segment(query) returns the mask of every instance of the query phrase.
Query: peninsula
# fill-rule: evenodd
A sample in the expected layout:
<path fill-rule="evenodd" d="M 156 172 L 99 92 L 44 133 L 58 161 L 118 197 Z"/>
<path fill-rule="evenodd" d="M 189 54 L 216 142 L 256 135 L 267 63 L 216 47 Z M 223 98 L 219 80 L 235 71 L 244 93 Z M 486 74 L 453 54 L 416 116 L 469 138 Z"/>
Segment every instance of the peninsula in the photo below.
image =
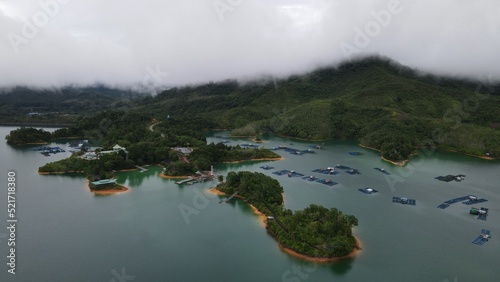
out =
<path fill-rule="evenodd" d="M 357 226 L 359 220 L 354 216 L 345 214 L 334 208 L 328 209 L 322 206 L 313 204 L 303 210 L 294 212 L 284 208 L 282 193 L 284 188 L 273 178 L 257 172 L 239 171 L 241 172 L 229 172 L 225 181 L 211 191 L 221 195 L 234 195 L 243 200 L 265 216 L 266 220 L 266 229 L 278 242 L 281 248 L 286 252 L 292 255 L 308 260 L 319 262 L 333 261 L 341 258 L 353 256 L 359 248 L 359 244 L 352 233 L 352 227 Z"/>

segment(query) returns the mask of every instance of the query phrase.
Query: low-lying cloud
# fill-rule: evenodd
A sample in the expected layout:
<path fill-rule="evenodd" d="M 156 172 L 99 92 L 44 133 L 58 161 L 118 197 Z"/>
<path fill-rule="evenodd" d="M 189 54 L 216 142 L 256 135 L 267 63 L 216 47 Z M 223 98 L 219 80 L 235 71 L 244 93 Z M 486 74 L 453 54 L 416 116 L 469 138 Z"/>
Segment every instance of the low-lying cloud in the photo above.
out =
<path fill-rule="evenodd" d="M 318 0 L 301 1 L 295 0 L 151 0 L 147 1 L 127 0 L 40 0 L 0 1 L 0 87 L 17 85 L 40 86 L 84 85 L 99 82 L 114 86 L 131 86 L 139 84 L 153 87 L 220 80 L 230 78 L 246 78 L 261 75 L 284 75 L 309 71 L 319 66 L 334 64 L 361 54 L 378 54 L 387 56 L 405 65 L 426 71 L 477 78 L 490 75 L 500 79 L 500 16 L 500 2 L 493 0 L 468 1 L 462 0 L 406 0 L 352 0 L 348 1 Z"/>

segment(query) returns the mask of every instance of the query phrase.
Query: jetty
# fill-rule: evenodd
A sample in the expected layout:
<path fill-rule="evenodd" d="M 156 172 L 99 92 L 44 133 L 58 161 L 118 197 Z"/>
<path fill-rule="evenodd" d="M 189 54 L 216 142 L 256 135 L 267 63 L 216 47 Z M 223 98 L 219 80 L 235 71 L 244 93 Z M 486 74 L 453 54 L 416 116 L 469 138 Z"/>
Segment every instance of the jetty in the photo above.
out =
<path fill-rule="evenodd" d="M 451 175 L 441 176 L 435 177 L 435 179 L 446 182 L 456 181 L 459 182 L 463 180 L 465 180 L 466 175 L 460 174 L 458 175 Z"/>
<path fill-rule="evenodd" d="M 189 178 L 187 179 L 186 179 L 174 182 L 178 185 L 181 185 L 186 184 L 195 180 L 194 178 Z"/>
<path fill-rule="evenodd" d="M 398 203 L 406 205 L 416 205 L 416 200 L 412 199 L 409 199 L 405 197 L 393 197 L 392 200 L 393 203 Z"/>
<path fill-rule="evenodd" d="M 491 238 L 491 232 L 490 230 L 482 229 L 480 235 L 475 239 L 471 242 L 474 244 L 482 246 L 483 245 Z"/>
<path fill-rule="evenodd" d="M 145 168 L 137 165 L 134 166 L 140 170 L 140 172 L 145 172 L 149 170 Z"/>
<path fill-rule="evenodd" d="M 379 191 L 368 187 L 364 188 L 361 188 L 357 190 L 365 194 L 371 194 L 376 193 Z"/>
<path fill-rule="evenodd" d="M 226 202 L 224 203 L 229 203 L 239 192 L 240 191 L 236 191 L 236 192 L 231 195 L 231 196 L 226 199 L 221 199 L 223 200 L 219 201 L 219 203 Z"/>
<path fill-rule="evenodd" d="M 387 175 L 389 175 L 391 174 L 384 169 L 385 168 L 379 168 L 378 167 L 374 168 L 374 169 L 379 171 Z"/>

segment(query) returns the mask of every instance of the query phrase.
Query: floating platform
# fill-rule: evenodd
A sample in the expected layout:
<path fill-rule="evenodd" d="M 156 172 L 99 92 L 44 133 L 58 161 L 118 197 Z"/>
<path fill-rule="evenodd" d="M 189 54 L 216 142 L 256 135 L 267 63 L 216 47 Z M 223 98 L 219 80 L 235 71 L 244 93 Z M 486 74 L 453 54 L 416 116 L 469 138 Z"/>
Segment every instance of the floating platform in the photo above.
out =
<path fill-rule="evenodd" d="M 290 177 L 301 177 L 305 175 L 297 172 L 293 170 L 285 170 L 287 169 L 273 172 L 273 174 L 281 176 L 282 175 L 288 175 Z"/>
<path fill-rule="evenodd" d="M 65 150 L 59 147 L 55 147 L 43 146 L 44 147 L 39 147 L 31 149 L 34 151 L 39 151 L 43 154 L 47 156 L 49 154 L 54 154 L 58 153 L 65 152 Z"/>
<path fill-rule="evenodd" d="M 376 167 L 375 169 L 374 167 L 374 169 L 379 171 L 387 175 L 390 175 L 390 173 L 385 170 L 386 169 Z"/>
<path fill-rule="evenodd" d="M 474 200 L 470 199 L 470 200 L 462 202 L 462 203 L 466 205 L 470 205 L 478 203 L 482 203 L 488 201 L 485 199 L 478 199 Z"/>
<path fill-rule="evenodd" d="M 262 166 L 260 168 L 265 170 L 269 170 L 274 169 L 274 167 L 266 165 Z"/>
<path fill-rule="evenodd" d="M 479 209 L 472 207 L 470 210 L 470 214 L 477 215 L 478 215 L 477 219 L 486 221 L 489 209 L 487 208 L 482 207 Z"/>
<path fill-rule="evenodd" d="M 335 167 L 335 168 L 344 170 L 348 170 L 352 168 L 349 167 L 344 165 L 337 164 Z"/>
<path fill-rule="evenodd" d="M 451 175 L 441 176 L 435 177 L 435 179 L 446 182 L 455 181 L 459 182 L 465 179 L 465 175 L 461 174 L 457 175 Z"/>
<path fill-rule="evenodd" d="M 482 246 L 485 243 L 491 239 L 491 232 L 490 230 L 482 229 L 481 232 L 481 234 L 475 239 L 471 242 L 474 244 Z"/>
<path fill-rule="evenodd" d="M 345 172 L 351 175 L 360 174 L 361 174 L 358 170 L 353 168 L 354 169 L 346 170 Z"/>
<path fill-rule="evenodd" d="M 459 202 L 462 202 L 463 204 L 470 205 L 477 203 L 480 203 L 488 201 L 485 199 L 478 199 L 474 196 L 470 195 L 466 195 L 468 196 L 464 196 L 448 200 L 436 207 L 441 209 L 445 209 L 448 207 L 452 204 Z"/>
<path fill-rule="evenodd" d="M 349 155 L 361 155 L 361 153 L 356 151 L 352 151 L 354 152 L 348 152 Z"/>
<path fill-rule="evenodd" d="M 363 188 L 357 189 L 361 192 L 367 194 L 371 194 L 376 193 L 379 191 L 368 187 L 365 188 Z"/>
<path fill-rule="evenodd" d="M 321 174 L 334 175 L 340 174 L 340 172 L 334 170 L 334 168 L 330 168 L 322 169 L 324 168 L 320 168 L 312 170 L 312 172 L 321 173 Z"/>
<path fill-rule="evenodd" d="M 334 186 L 335 185 L 339 183 L 333 181 L 329 179 L 317 179 L 316 182 L 326 185 L 330 186 Z"/>
<path fill-rule="evenodd" d="M 316 181 L 319 179 L 313 176 L 305 176 L 301 178 L 308 181 Z"/>
<path fill-rule="evenodd" d="M 319 145 L 309 145 L 310 148 L 319 149 L 321 149 L 321 146 Z"/>
<path fill-rule="evenodd" d="M 410 199 L 403 197 L 393 197 L 392 200 L 392 202 L 397 203 L 408 205 L 416 205 L 416 200 L 412 199 Z"/>
<path fill-rule="evenodd" d="M 444 203 L 439 205 L 436 207 L 440 209 L 445 209 L 450 206 L 450 204 Z"/>

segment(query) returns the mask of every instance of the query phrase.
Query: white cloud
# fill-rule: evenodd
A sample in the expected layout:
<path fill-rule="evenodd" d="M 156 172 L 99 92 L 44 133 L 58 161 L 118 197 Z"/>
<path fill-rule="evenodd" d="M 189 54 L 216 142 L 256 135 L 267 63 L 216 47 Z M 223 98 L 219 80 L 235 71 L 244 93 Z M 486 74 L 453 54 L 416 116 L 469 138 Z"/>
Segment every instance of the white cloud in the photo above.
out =
<path fill-rule="evenodd" d="M 144 82 L 149 70 L 158 68 L 169 75 L 157 81 L 149 79 L 149 83 L 166 84 L 182 84 L 254 76 L 261 74 L 283 75 L 311 70 L 319 65 L 338 63 L 346 58 L 340 47 L 343 42 L 355 46 L 356 27 L 364 31 L 375 19 L 373 14 L 387 9 L 391 0 L 353 0 L 349 1 L 317 0 L 304 1 L 286 0 L 152 0 L 148 1 L 126 0 L 40 0 L 0 1 L 0 87 L 19 84 L 38 86 L 55 86 L 69 83 L 86 84 L 102 82 L 112 85 L 132 85 Z M 369 38 L 368 44 L 357 49 L 364 53 L 377 53 L 394 59 L 412 67 L 448 74 L 468 75 L 474 77 L 491 74 L 500 78 L 500 59 L 497 54 L 500 49 L 500 2 L 493 0 L 466 1 L 462 0 L 433 0 L 400 1 L 400 13 L 392 13 L 389 23 Z M 218 12 L 213 3 L 222 3 L 226 9 Z M 29 33 L 28 25 L 33 25 L 37 31 Z M 40 3 L 53 3 L 44 9 Z"/>

